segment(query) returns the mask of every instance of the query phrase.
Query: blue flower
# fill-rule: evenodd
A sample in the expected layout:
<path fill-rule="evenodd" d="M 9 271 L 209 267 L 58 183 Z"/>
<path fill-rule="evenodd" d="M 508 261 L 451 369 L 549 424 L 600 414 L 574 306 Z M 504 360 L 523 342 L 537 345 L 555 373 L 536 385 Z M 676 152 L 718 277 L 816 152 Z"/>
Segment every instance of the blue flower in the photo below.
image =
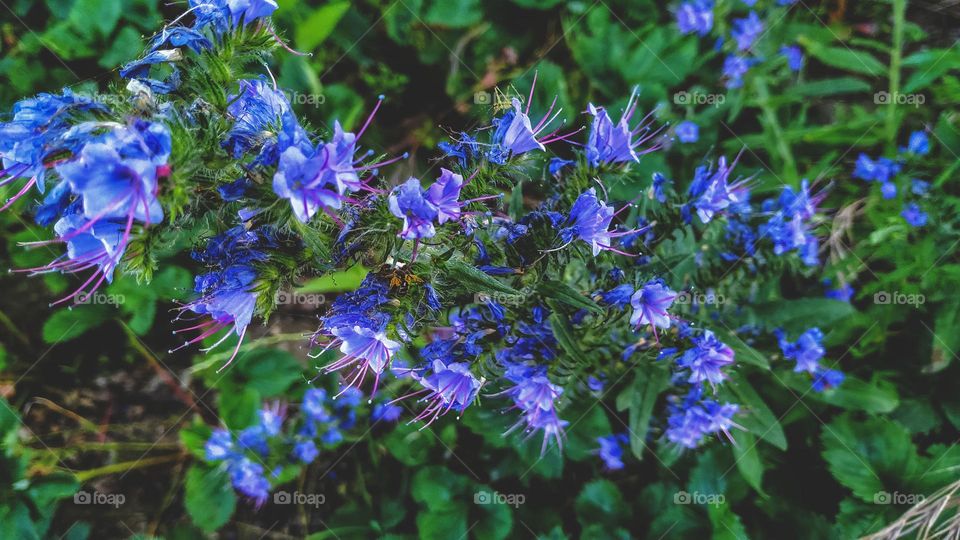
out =
<path fill-rule="evenodd" d="M 926 225 L 928 218 L 927 214 L 921 210 L 921 208 L 915 203 L 912 202 L 905 205 L 901 215 L 910 226 L 915 227 L 921 227 Z"/>
<path fill-rule="evenodd" d="M 780 54 L 786 58 L 789 69 L 796 72 L 800 71 L 803 65 L 804 59 L 802 50 L 798 46 L 792 45 L 780 47 Z"/>
<path fill-rule="evenodd" d="M 228 472 L 234 488 L 242 494 L 254 500 L 257 506 L 263 505 L 269 495 L 270 484 L 265 475 L 263 466 L 250 460 L 249 458 L 243 457 L 228 464 Z"/>
<path fill-rule="evenodd" d="M 745 51 L 751 48 L 755 41 L 763 32 L 763 24 L 755 11 L 750 11 L 747 18 L 733 20 L 733 28 L 730 33 L 737 44 L 737 48 L 741 51 Z"/>
<path fill-rule="evenodd" d="M 639 156 L 655 151 L 661 147 L 657 144 L 638 152 L 634 149 L 659 135 L 660 130 L 651 131 L 650 126 L 654 120 L 647 121 L 648 116 L 632 129 L 629 122 L 636 109 L 637 89 L 633 90 L 625 110 L 615 125 L 604 107 L 597 107 L 592 104 L 588 104 L 588 111 L 593 117 L 589 137 L 585 148 L 588 162 L 594 167 L 602 163 L 611 164 L 627 162 L 639 162 Z M 635 138 L 639 133 L 644 133 L 639 138 Z"/>
<path fill-rule="evenodd" d="M 425 394 L 418 401 L 427 402 L 427 406 L 419 413 L 415 420 L 419 421 L 426 420 L 426 425 L 430 425 L 438 417 L 452 410 L 462 413 L 476 398 L 483 383 L 472 374 L 467 363 L 459 362 L 444 363 L 440 360 L 433 360 L 429 374 L 415 377 L 424 389 L 414 395 Z"/>
<path fill-rule="evenodd" d="M 681 3 L 677 10 L 676 16 L 678 28 L 682 34 L 686 34 L 695 32 L 701 36 L 706 35 L 712 29 L 714 17 L 713 12 L 713 2 L 709 0 L 694 0 Z"/>
<path fill-rule="evenodd" d="M 439 217 L 439 212 L 437 208 L 426 196 L 426 191 L 421 188 L 419 179 L 412 177 L 403 184 L 395 188 L 391 192 L 388 200 L 391 213 L 397 217 L 403 219 L 403 228 L 399 234 L 403 239 L 414 240 L 433 237 L 436 233 L 433 221 Z"/>
<path fill-rule="evenodd" d="M 426 199 L 436 208 L 438 223 L 442 225 L 447 221 L 460 219 L 461 204 L 458 200 L 464 182 L 462 176 L 442 167 L 441 175 L 427 190 Z"/>
<path fill-rule="evenodd" d="M 901 148 L 901 152 L 912 154 L 918 156 L 923 156 L 928 154 L 930 150 L 930 145 L 928 137 L 924 131 L 913 131 L 910 135 L 907 147 Z"/>
<path fill-rule="evenodd" d="M 726 377 L 722 370 L 723 367 L 730 365 L 734 362 L 734 351 L 718 339 L 710 330 L 704 332 L 702 336 L 693 338 L 694 348 L 685 351 L 678 361 L 680 367 L 691 370 L 688 382 L 696 384 L 707 381 L 714 385 L 721 383 Z"/>
<path fill-rule="evenodd" d="M 249 24 L 261 18 L 270 16 L 279 6 L 274 0 L 189 0 L 190 12 L 194 14 L 196 21 L 194 25 L 196 29 L 211 27 L 216 33 L 224 33 L 232 26 L 239 26 L 241 22 L 245 24 Z"/>
<path fill-rule="evenodd" d="M 292 210 L 300 222 L 307 223 L 319 210 L 330 212 L 341 207 L 345 186 L 338 180 L 336 171 L 329 167 L 329 154 L 322 144 L 315 150 L 305 154 L 299 146 L 291 146 L 282 152 L 276 172 L 273 178 L 273 190 L 281 198 L 290 200 Z"/>
<path fill-rule="evenodd" d="M 721 403 L 711 400 L 704 400 L 702 387 L 696 386 L 683 399 L 679 400 L 675 397 L 670 398 L 674 402 L 669 406 L 670 414 L 667 423 L 666 437 L 670 442 L 689 449 L 697 448 L 704 437 L 709 434 L 722 432 L 732 441 L 729 430 L 734 427 L 741 428 L 732 419 L 739 411 L 737 404 Z"/>
<path fill-rule="evenodd" d="M 557 157 L 552 157 L 549 162 L 548 166 L 548 170 L 551 175 L 555 176 L 559 174 L 563 168 L 575 165 L 576 162 L 573 160 L 568 160 Z"/>
<path fill-rule="evenodd" d="M 213 431 L 210 437 L 205 444 L 205 455 L 207 460 L 215 461 L 233 459 L 239 455 L 232 437 L 228 431 L 224 429 L 218 429 Z"/>
<path fill-rule="evenodd" d="M 743 84 L 743 78 L 746 74 L 754 61 L 744 57 L 735 55 L 729 55 L 724 59 L 723 71 L 723 75 L 725 79 L 725 87 L 729 89 L 740 88 Z"/>
<path fill-rule="evenodd" d="M 631 298 L 631 304 L 634 310 L 630 320 L 631 325 L 639 329 L 642 325 L 650 325 L 656 335 L 656 328 L 667 329 L 671 327 L 671 320 L 667 311 L 672 305 L 678 295 L 664 284 L 662 280 L 651 280 L 633 294 Z"/>
<path fill-rule="evenodd" d="M 699 128 L 697 124 L 691 121 L 683 121 L 675 126 L 674 131 L 681 143 L 692 143 L 697 142 L 699 135 Z"/>
<path fill-rule="evenodd" d="M 299 441 L 295 445 L 292 453 L 294 458 L 305 464 L 311 463 L 318 457 L 319 452 L 313 440 Z"/>
<path fill-rule="evenodd" d="M 815 373 L 819 368 L 819 361 L 825 353 L 822 343 L 823 335 L 819 328 L 814 327 L 807 330 L 793 343 L 787 341 L 783 332 L 778 330 L 776 333 L 780 346 L 785 358 L 797 361 L 794 372 L 802 372 Z"/>
<path fill-rule="evenodd" d="M 901 168 L 900 164 L 886 158 L 881 157 L 875 161 L 862 152 L 857 159 L 853 176 L 868 181 L 877 181 L 883 183 L 890 181 L 898 174 Z"/>
<path fill-rule="evenodd" d="M 828 279 L 823 280 L 824 285 L 828 287 L 827 291 L 825 293 L 825 297 L 845 302 L 850 302 L 855 292 L 853 288 L 850 284 L 844 283 L 838 288 L 829 288 L 832 282 Z"/>
<path fill-rule="evenodd" d="M 615 307 L 622 308 L 630 304 L 632 295 L 634 294 L 634 290 L 632 286 L 628 284 L 622 284 L 609 291 L 602 293 L 601 298 L 604 303 Z"/>
<path fill-rule="evenodd" d="M 622 445 L 627 443 L 628 439 L 626 434 L 610 434 L 610 435 L 598 437 L 597 441 L 600 445 L 597 451 L 604 463 L 605 467 L 609 470 L 619 470 L 623 468 L 624 464 L 622 460 L 623 454 L 623 450 Z"/>
<path fill-rule="evenodd" d="M 822 368 L 815 373 L 812 385 L 813 390 L 817 392 L 823 392 L 823 391 L 838 387 L 843 381 L 845 377 L 841 371 Z"/>
<path fill-rule="evenodd" d="M 695 198 L 693 204 L 702 223 L 707 223 L 712 220 L 716 213 L 726 210 L 732 206 L 736 207 L 747 200 L 749 192 L 746 186 L 748 180 L 739 180 L 730 185 L 729 179 L 732 172 L 737 163 L 737 158 L 728 166 L 725 157 L 721 156 L 718 160 L 716 172 L 712 168 L 698 167 L 695 173 L 695 177 L 690 188 L 690 195 Z"/>
<path fill-rule="evenodd" d="M 897 192 L 897 188 L 895 184 L 891 182 L 885 182 L 881 184 L 881 194 L 884 199 L 892 199 L 896 197 Z"/>
<path fill-rule="evenodd" d="M 545 146 L 536 138 L 539 131 L 535 131 L 530 119 L 522 109 L 519 99 L 512 98 L 512 109 L 507 110 L 500 118 L 494 120 L 495 130 L 493 136 L 493 143 L 498 154 L 504 154 L 508 156 L 516 156 L 534 150 L 545 151 Z M 537 126 L 541 131 L 545 126 Z"/>
<path fill-rule="evenodd" d="M 167 46 L 176 47 L 188 47 L 194 52 L 198 54 L 213 47 L 213 43 L 209 39 L 196 29 L 182 26 L 177 26 L 169 27 L 165 26 L 162 30 L 151 39 L 148 48 L 150 52 L 157 51 Z"/>
<path fill-rule="evenodd" d="M 541 455 L 545 453 L 548 442 L 552 437 L 562 449 L 563 428 L 569 423 L 557 417 L 555 402 L 563 394 L 563 389 L 549 381 L 546 376 L 537 371 L 522 370 L 512 375 L 507 373 L 507 378 L 516 384 L 501 393 L 512 398 L 516 407 L 521 410 L 521 418 L 504 435 L 523 427 L 525 432 L 543 431 L 543 439 L 541 447 Z"/>
<path fill-rule="evenodd" d="M 351 326 L 343 326 L 330 329 L 330 333 L 340 345 L 339 349 L 343 356 L 323 369 L 328 373 L 354 365 L 356 374 L 347 387 L 354 386 L 363 381 L 368 371 L 373 371 L 375 379 L 373 393 L 375 393 L 379 383 L 380 376 L 397 350 L 401 347 L 399 343 L 388 338 L 384 328 L 365 327 L 358 324 Z"/>
<path fill-rule="evenodd" d="M 388 403 L 377 403 L 374 407 L 371 413 L 371 422 L 393 422 L 397 421 L 403 412 L 402 406 L 392 405 Z"/>
<path fill-rule="evenodd" d="M 916 195 L 926 195 L 930 188 L 930 183 L 926 181 L 918 179 L 911 179 L 911 192 Z"/>
<path fill-rule="evenodd" d="M 598 199 L 595 188 L 591 188 L 579 195 L 572 207 L 567 221 L 570 225 L 561 232 L 567 242 L 578 239 L 590 244 L 594 257 L 602 250 L 611 248 L 610 244 L 611 234 L 608 230 L 614 214 L 614 209 Z"/>
<path fill-rule="evenodd" d="M 302 136 L 295 139 L 305 139 L 306 136 L 293 118 L 290 105 L 285 95 L 272 87 L 264 79 L 239 80 L 239 93 L 228 96 L 227 114 L 235 120 L 223 143 L 224 148 L 228 149 L 236 159 L 253 149 L 258 148 L 276 137 L 278 128 L 286 122 L 293 124 L 290 129 Z"/>

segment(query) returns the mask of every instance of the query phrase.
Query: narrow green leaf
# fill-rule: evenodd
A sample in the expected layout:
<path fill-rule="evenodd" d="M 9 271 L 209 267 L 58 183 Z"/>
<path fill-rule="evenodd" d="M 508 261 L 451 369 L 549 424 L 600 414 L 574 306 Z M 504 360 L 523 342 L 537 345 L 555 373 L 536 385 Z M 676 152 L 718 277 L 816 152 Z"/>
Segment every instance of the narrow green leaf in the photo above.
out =
<path fill-rule="evenodd" d="M 306 51 L 312 50 L 321 45 L 332 32 L 350 7 L 351 3 L 347 1 L 335 1 L 316 9 L 309 17 L 296 26 L 295 39 L 299 48 Z"/>
<path fill-rule="evenodd" d="M 603 309 L 593 300 L 577 291 L 567 284 L 560 281 L 548 280 L 539 284 L 536 288 L 538 293 L 548 298 L 555 299 L 577 309 L 584 309 L 596 313 L 602 313 Z"/>

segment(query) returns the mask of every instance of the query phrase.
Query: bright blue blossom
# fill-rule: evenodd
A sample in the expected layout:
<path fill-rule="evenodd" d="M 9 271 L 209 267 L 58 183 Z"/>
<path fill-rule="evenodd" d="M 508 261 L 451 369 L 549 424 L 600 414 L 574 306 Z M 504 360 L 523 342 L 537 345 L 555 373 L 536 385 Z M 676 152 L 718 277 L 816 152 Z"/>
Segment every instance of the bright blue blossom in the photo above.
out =
<path fill-rule="evenodd" d="M 756 12 L 750 11 L 748 17 L 734 20 L 731 35 L 737 44 L 737 48 L 741 51 L 745 51 L 751 48 L 755 41 L 763 32 L 764 27 L 762 22 Z"/>
<path fill-rule="evenodd" d="M 823 335 L 819 328 L 813 327 L 803 332 L 795 342 L 789 342 L 782 331 L 776 331 L 780 346 L 785 358 L 796 361 L 795 372 L 802 372 L 815 373 L 819 367 L 819 361 L 826 352 L 822 345 Z"/>
<path fill-rule="evenodd" d="M 634 311 L 630 320 L 631 325 L 637 328 L 646 325 L 650 325 L 656 335 L 656 328 L 667 329 L 671 326 L 670 316 L 667 311 L 672 305 L 678 295 L 664 284 L 662 280 L 652 280 L 636 291 L 632 296 L 630 301 Z"/>
<path fill-rule="evenodd" d="M 895 184 L 891 182 L 885 182 L 881 184 L 881 194 L 884 199 L 892 199 L 896 197 L 897 193 L 897 188 Z"/>
<path fill-rule="evenodd" d="M 678 28 L 682 34 L 686 34 L 694 32 L 701 36 L 706 35 L 712 28 L 714 20 L 713 9 L 713 2 L 710 0 L 692 0 L 681 3 L 677 10 L 676 16 Z"/>
<path fill-rule="evenodd" d="M 913 131 L 910 135 L 907 147 L 901 148 L 901 152 L 912 154 L 918 156 L 923 156 L 928 154 L 930 150 L 930 145 L 928 137 L 924 131 Z"/>
<path fill-rule="evenodd" d="M 723 72 L 723 76 L 725 80 L 725 87 L 729 89 L 740 88 L 743 84 L 743 78 L 746 74 L 753 63 L 750 59 L 736 55 L 729 55 L 724 59 Z"/>
<path fill-rule="evenodd" d="M 563 428 L 569 423 L 557 417 L 555 402 L 564 393 L 562 388 L 550 382 L 545 375 L 536 370 L 522 370 L 505 374 L 506 378 L 512 381 L 516 384 L 502 393 L 513 399 L 515 407 L 521 411 L 521 418 L 504 435 L 508 434 L 522 427 L 525 432 L 541 431 L 543 435 L 541 454 L 545 453 L 548 442 L 552 437 L 562 449 Z"/>
<path fill-rule="evenodd" d="M 699 128 L 697 124 L 691 121 L 683 121 L 675 126 L 674 131 L 678 139 L 682 143 L 693 143 L 697 141 L 699 137 Z"/>
<path fill-rule="evenodd" d="M 592 253 L 595 257 L 603 249 L 611 249 L 611 241 L 612 233 L 608 230 L 614 215 L 614 209 L 598 199 L 595 188 L 590 188 L 579 196 L 572 207 L 567 221 L 568 226 L 560 232 L 563 240 L 568 243 L 576 239 L 582 240 L 591 246 Z"/>
<path fill-rule="evenodd" d="M 436 233 L 434 222 L 439 216 L 439 210 L 428 200 L 426 190 L 422 189 L 419 179 L 411 177 L 403 184 L 391 191 L 389 198 L 389 207 L 392 214 L 403 220 L 403 228 L 399 234 L 403 239 L 416 240 L 433 237 Z"/>
<path fill-rule="evenodd" d="M 797 72 L 802 69 L 804 61 L 804 56 L 802 51 L 798 46 L 792 45 L 781 47 L 780 52 L 781 55 L 786 58 L 788 67 L 793 71 Z"/>
<path fill-rule="evenodd" d="M 930 183 L 926 181 L 918 179 L 911 179 L 911 193 L 918 195 L 926 195 L 930 188 Z"/>
<path fill-rule="evenodd" d="M 845 378 L 844 374 L 841 371 L 821 368 L 814 376 L 812 387 L 814 391 L 821 392 L 838 387 L 842 383 Z"/>
<path fill-rule="evenodd" d="M 746 185 L 749 179 L 739 179 L 731 184 L 729 180 L 732 172 L 737 163 L 737 158 L 728 166 L 725 156 L 718 159 L 716 171 L 711 167 L 702 166 L 697 168 L 695 172 L 695 177 L 690 187 L 690 194 L 693 199 L 692 205 L 696 208 L 697 214 L 702 223 L 708 223 L 717 214 L 746 201 L 749 195 L 749 191 Z"/>
<path fill-rule="evenodd" d="M 312 440 L 307 440 L 296 443 L 292 453 L 294 458 L 305 464 L 312 463 L 319 455 L 319 451 L 314 441 Z"/>
<path fill-rule="evenodd" d="M 868 181 L 877 181 L 883 183 L 888 182 L 894 178 L 899 172 L 901 168 L 900 164 L 887 158 L 881 157 L 876 160 L 872 160 L 867 154 L 860 153 L 857 159 L 853 176 Z"/>
<path fill-rule="evenodd" d="M 659 134 L 661 130 L 651 130 L 652 119 L 650 115 L 641 120 L 636 127 L 631 128 L 630 121 L 637 108 L 637 92 L 635 88 L 623 112 L 615 125 L 605 108 L 588 104 L 588 112 L 593 118 L 587 143 L 585 147 L 587 159 L 591 165 L 596 166 L 601 163 L 610 164 L 639 161 L 639 156 L 658 150 L 660 146 L 659 142 L 638 152 L 636 148 L 652 140 Z"/>
<path fill-rule="evenodd" d="M 682 368 L 690 370 L 688 382 L 698 384 L 707 381 L 714 385 L 721 383 L 727 376 L 721 369 L 734 363 L 734 353 L 732 349 L 720 341 L 711 331 L 707 330 L 701 336 L 693 338 L 694 348 L 686 350 L 678 360 L 678 365 Z"/>
<path fill-rule="evenodd" d="M 905 205 L 901 215 L 910 226 L 915 227 L 921 227 L 926 225 L 928 218 L 927 214 L 915 203 L 912 202 Z"/>
<path fill-rule="evenodd" d="M 598 437 L 597 441 L 600 445 L 597 451 L 605 466 L 609 470 L 619 470 L 623 468 L 624 464 L 622 460 L 623 454 L 623 445 L 627 443 L 628 439 L 627 434 L 611 434 L 606 436 Z"/>

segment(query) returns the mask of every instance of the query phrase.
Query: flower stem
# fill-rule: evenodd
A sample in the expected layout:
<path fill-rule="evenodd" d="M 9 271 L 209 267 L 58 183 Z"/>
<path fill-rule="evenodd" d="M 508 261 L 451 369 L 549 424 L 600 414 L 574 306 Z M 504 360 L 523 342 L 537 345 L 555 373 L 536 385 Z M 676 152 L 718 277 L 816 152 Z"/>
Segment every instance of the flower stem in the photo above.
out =
<path fill-rule="evenodd" d="M 887 105 L 886 127 L 887 149 L 889 153 L 895 151 L 897 134 L 899 127 L 899 119 L 897 113 L 897 97 L 900 91 L 901 67 L 904 25 L 907 0 L 893 0 L 893 29 L 891 55 L 888 74 L 889 84 L 889 97 Z"/>

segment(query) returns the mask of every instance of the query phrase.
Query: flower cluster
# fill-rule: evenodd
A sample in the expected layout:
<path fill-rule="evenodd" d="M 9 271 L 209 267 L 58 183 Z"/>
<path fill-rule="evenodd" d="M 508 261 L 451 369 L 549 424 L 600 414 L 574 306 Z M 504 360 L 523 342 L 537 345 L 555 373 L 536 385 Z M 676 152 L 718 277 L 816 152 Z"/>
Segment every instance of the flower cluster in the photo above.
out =
<path fill-rule="evenodd" d="M 272 488 L 283 475 L 283 470 L 291 463 L 307 466 L 319 457 L 321 449 L 333 449 L 344 441 L 344 433 L 357 425 L 359 408 L 362 402 L 362 394 L 354 388 L 333 400 L 323 388 L 310 388 L 305 392 L 299 407 L 299 414 L 288 415 L 288 406 L 273 403 L 259 411 L 256 423 L 235 433 L 223 428 L 214 429 L 204 446 L 206 461 L 224 466 L 236 491 L 252 500 L 259 506 L 265 502 Z M 381 406 L 371 417 L 371 421 L 394 420 L 393 412 Z"/>
<path fill-rule="evenodd" d="M 297 419 L 285 433 L 283 407 L 264 409 L 258 424 L 236 435 L 218 429 L 207 444 L 208 459 L 224 462 L 237 490 L 261 502 L 278 475 L 270 458 L 277 451 L 303 465 L 340 440 L 365 392 L 375 418 L 395 420 L 409 407 L 424 429 L 451 411 L 458 418 L 487 397 L 511 416 L 505 431 L 540 436 L 541 453 L 565 440 L 565 408 L 586 390 L 601 397 L 620 383 L 623 370 L 670 370 L 667 416 L 651 423 L 665 441 L 692 449 L 712 433 L 729 433 L 740 407 L 718 400 L 716 392 L 732 375 L 734 353 L 712 321 L 724 315 L 680 300 L 681 289 L 712 291 L 728 274 L 711 270 L 747 258 L 753 272 L 775 257 L 812 266 L 818 264 L 817 207 L 821 199 L 805 181 L 756 206 L 749 201 L 752 179 L 734 176 L 739 157 L 699 166 L 682 186 L 657 172 L 647 188 L 634 174 L 644 155 L 667 148 L 672 137 L 684 143 L 698 140 L 697 124 L 682 122 L 670 131 L 651 113 L 641 115 L 638 89 L 622 97 L 622 110 L 589 102 L 581 126 L 561 134 L 555 101 L 532 117 L 533 92 L 498 101 L 487 125 L 443 143 L 440 173 L 429 185 L 416 176 L 385 176 L 380 169 L 409 155 L 388 158 L 359 146 L 385 100 L 382 95 L 357 130 L 336 120 L 315 132 L 298 118 L 284 91 L 255 64 L 253 73 L 231 46 L 260 53 L 279 43 L 268 18 L 276 3 L 250 0 L 191 0 L 188 12 L 151 39 L 144 55 L 121 70 L 137 103 L 112 110 L 65 93 L 22 101 L 0 131 L 3 185 L 25 179 L 20 196 L 36 185 L 44 197 L 35 214 L 67 248 L 65 256 L 31 272 L 96 270 L 79 292 L 113 279 L 115 269 L 147 277 L 161 262 L 155 244 L 182 246 L 185 234 L 205 239 L 191 254 L 195 267 L 194 298 L 178 307 L 176 317 L 193 336 L 174 350 L 207 341 L 206 352 L 235 336 L 236 344 L 224 370 L 237 357 L 252 322 L 280 309 L 276 292 L 351 267 L 367 272 L 360 282 L 322 306 L 309 346 L 321 372 L 342 378 L 338 392 L 306 391 Z M 764 28 L 754 12 L 733 24 L 734 60 L 746 62 Z M 713 26 L 712 1 L 684 1 L 678 13 L 684 31 L 707 34 Z M 609 469 L 622 468 L 622 434 L 601 440 L 600 454 Z M 820 375 L 808 337 L 791 346 L 790 354 L 805 371 Z M 921 156 L 928 145 L 913 138 L 904 153 Z M 694 272 L 673 275 L 690 258 Z M 204 61 L 224 67 L 206 74 Z"/>
<path fill-rule="evenodd" d="M 813 327 L 802 333 L 795 342 L 788 341 L 785 332 L 779 329 L 775 332 L 782 352 L 785 358 L 796 361 L 795 372 L 807 372 L 813 377 L 813 389 L 818 392 L 833 388 L 841 384 L 844 378 L 843 372 L 825 368 L 819 364 L 825 353 L 822 343 L 823 335 L 819 328 Z"/>
<path fill-rule="evenodd" d="M 914 197 L 923 198 L 929 189 L 929 182 L 921 179 L 913 178 L 909 179 L 909 190 L 900 181 L 900 187 L 897 180 L 905 165 L 912 160 L 927 155 L 930 151 L 930 140 L 924 131 L 915 131 L 910 134 L 907 145 L 900 148 L 897 156 L 893 160 L 882 156 L 874 159 L 863 153 L 859 154 L 854 166 L 853 177 L 870 182 L 875 182 L 880 184 L 881 193 L 884 199 L 894 199 L 900 194 L 905 194 L 905 199 Z M 921 227 L 927 224 L 927 215 L 916 201 L 904 199 L 901 215 L 908 225 L 912 227 Z"/>

